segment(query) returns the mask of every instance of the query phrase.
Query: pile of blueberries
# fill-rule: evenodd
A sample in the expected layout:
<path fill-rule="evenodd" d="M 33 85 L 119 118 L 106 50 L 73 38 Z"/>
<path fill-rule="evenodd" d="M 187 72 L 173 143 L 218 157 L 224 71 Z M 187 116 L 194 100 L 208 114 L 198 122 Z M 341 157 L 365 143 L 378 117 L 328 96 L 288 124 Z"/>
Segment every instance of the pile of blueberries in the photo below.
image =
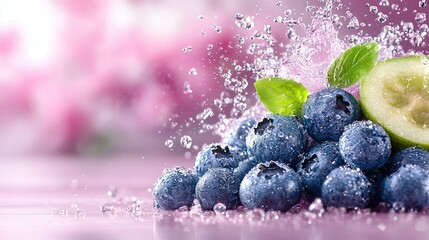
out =
<path fill-rule="evenodd" d="M 154 207 L 170 211 L 185 206 L 190 207 L 197 198 L 203 210 L 212 210 L 216 204 L 223 203 L 230 210 L 242 205 L 248 209 L 257 209 L 287 211 L 304 199 L 308 202 L 320 197 L 325 207 L 340 207 L 348 209 L 365 208 L 376 208 L 381 201 L 390 206 L 401 206 L 405 209 L 417 211 L 429 206 L 429 152 L 417 147 L 409 148 L 393 153 L 389 136 L 382 127 L 370 121 L 364 120 L 359 103 L 351 94 L 341 89 L 329 88 L 310 95 L 303 108 L 303 115 L 296 117 L 291 116 L 267 115 L 258 122 L 251 118 L 245 119 L 223 144 L 213 144 L 208 146 L 197 155 L 193 171 L 179 167 L 165 170 L 154 187 Z"/>

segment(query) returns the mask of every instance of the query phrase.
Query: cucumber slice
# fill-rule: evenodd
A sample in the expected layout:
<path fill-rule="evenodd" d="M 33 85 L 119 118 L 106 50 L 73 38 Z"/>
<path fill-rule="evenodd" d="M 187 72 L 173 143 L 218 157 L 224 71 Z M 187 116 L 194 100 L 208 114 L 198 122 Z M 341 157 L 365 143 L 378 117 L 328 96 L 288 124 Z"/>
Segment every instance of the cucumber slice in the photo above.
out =
<path fill-rule="evenodd" d="M 378 63 L 373 69 L 362 81 L 360 85 L 360 93 L 362 109 L 365 116 L 369 119 L 381 125 L 389 134 L 395 147 L 400 149 L 412 146 L 419 146 L 429 150 L 429 57 L 425 56 L 412 56 L 408 57 L 396 58 Z"/>

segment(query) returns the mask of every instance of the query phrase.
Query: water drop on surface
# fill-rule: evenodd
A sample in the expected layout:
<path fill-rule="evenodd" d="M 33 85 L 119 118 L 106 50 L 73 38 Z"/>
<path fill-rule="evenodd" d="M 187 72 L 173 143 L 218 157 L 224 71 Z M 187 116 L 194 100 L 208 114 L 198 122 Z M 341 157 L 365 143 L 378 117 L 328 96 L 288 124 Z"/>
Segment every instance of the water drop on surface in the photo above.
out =
<path fill-rule="evenodd" d="M 219 216 L 220 215 L 225 215 L 226 210 L 227 210 L 226 206 L 222 203 L 218 203 L 214 205 L 213 210 L 215 213 L 215 214 Z"/>
<path fill-rule="evenodd" d="M 282 6 L 282 2 L 280 1 L 279 0 L 276 4 L 276 6 Z"/>
<path fill-rule="evenodd" d="M 204 17 L 203 15 L 198 15 L 197 18 L 201 20 L 205 18 Z"/>
<path fill-rule="evenodd" d="M 377 228 L 381 231 L 385 231 L 387 227 L 385 224 L 381 223 L 380 222 L 377 226 Z"/>
<path fill-rule="evenodd" d="M 182 136 L 180 140 L 181 146 L 189 149 L 192 145 L 192 138 L 190 136 L 186 135 L 184 136 Z"/>
<path fill-rule="evenodd" d="M 107 214 L 113 216 L 115 216 L 117 212 L 117 209 L 115 205 L 108 203 L 101 206 L 101 211 L 103 214 Z"/>
<path fill-rule="evenodd" d="M 427 5 L 427 0 L 420 0 L 419 3 L 419 7 L 421 8 L 425 8 Z"/>
<path fill-rule="evenodd" d="M 57 213 L 59 216 L 66 217 L 67 219 L 68 215 L 68 210 L 66 209 L 59 209 Z"/>
<path fill-rule="evenodd" d="M 87 214 L 83 211 L 77 210 L 74 214 L 75 219 L 85 219 L 86 215 Z"/>

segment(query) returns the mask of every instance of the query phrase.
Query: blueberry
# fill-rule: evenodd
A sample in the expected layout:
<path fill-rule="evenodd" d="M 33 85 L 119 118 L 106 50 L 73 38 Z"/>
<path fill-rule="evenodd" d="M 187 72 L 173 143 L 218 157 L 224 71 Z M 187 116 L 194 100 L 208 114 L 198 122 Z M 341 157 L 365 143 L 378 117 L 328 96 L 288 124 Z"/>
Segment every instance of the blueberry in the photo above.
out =
<path fill-rule="evenodd" d="M 234 169 L 234 173 L 238 178 L 240 181 L 241 182 L 245 175 L 255 166 L 259 163 L 255 157 L 251 157 L 239 163 L 238 167 Z"/>
<path fill-rule="evenodd" d="M 321 193 L 322 201 L 326 207 L 343 207 L 348 209 L 357 208 L 364 208 L 369 204 L 373 189 L 369 180 L 360 170 L 342 166 L 331 171 L 326 178 L 326 179 L 322 186 Z"/>
<path fill-rule="evenodd" d="M 389 176 L 383 181 L 381 189 L 381 196 L 382 200 L 392 206 L 394 203 L 398 203 L 403 204 L 403 206 L 409 209 L 419 209 L 428 206 L 428 189 L 429 173 L 425 170 L 417 166 L 413 165 L 407 165 L 402 167 L 401 167 L 395 172 Z"/>
<path fill-rule="evenodd" d="M 320 91 L 310 96 L 304 106 L 303 122 L 310 136 L 311 137 L 318 142 L 329 141 L 338 141 L 341 135 L 344 131 L 345 126 L 353 122 L 362 118 L 362 113 L 358 102 L 351 94 L 341 89 L 329 88 Z"/>
<path fill-rule="evenodd" d="M 340 153 L 347 164 L 357 167 L 364 171 L 377 169 L 383 166 L 387 161 L 391 153 L 391 144 L 389 136 L 382 127 L 369 121 L 357 121 L 352 124 L 347 126 L 339 141 Z"/>
<path fill-rule="evenodd" d="M 196 186 L 196 198 L 200 201 L 201 207 L 205 210 L 213 210 L 214 205 L 218 203 L 222 203 L 229 209 L 235 208 L 237 206 L 239 199 L 239 195 L 238 195 L 240 183 L 239 179 L 234 175 L 232 170 L 224 168 L 212 168 L 207 171 L 199 180 Z"/>
<path fill-rule="evenodd" d="M 396 171 L 402 166 L 408 165 L 409 164 L 418 166 L 426 170 L 429 170 L 429 152 L 423 149 L 414 147 L 404 149 L 392 155 L 385 167 L 386 172 L 390 174 Z"/>
<path fill-rule="evenodd" d="M 364 173 L 366 177 L 367 177 L 371 184 L 372 190 L 370 200 L 368 207 L 374 208 L 377 207 L 380 201 L 380 194 L 382 181 L 384 180 L 385 176 L 385 175 L 382 171 L 378 170 L 371 170 L 369 171 L 365 171 Z"/>
<path fill-rule="evenodd" d="M 234 132 L 230 135 L 226 143 L 230 146 L 236 147 L 244 150 L 247 148 L 246 145 L 246 139 L 250 130 L 257 123 L 254 119 L 250 117 L 251 118 L 247 118 L 240 122 L 238 126 Z"/>
<path fill-rule="evenodd" d="M 325 143 L 317 144 L 310 148 L 307 153 L 305 153 L 303 157 L 297 166 L 297 171 L 301 178 L 304 186 L 305 192 L 306 197 L 310 200 L 317 197 L 321 197 L 321 187 L 328 174 L 334 169 L 340 166 L 345 164 L 345 163 L 340 154 L 338 147 L 338 143 L 334 142 L 323 142 Z"/>
<path fill-rule="evenodd" d="M 182 206 L 191 206 L 195 197 L 195 187 L 199 178 L 189 170 L 179 167 L 170 169 L 164 170 L 162 176 L 160 177 L 155 185 L 153 193 L 154 197 L 154 207 L 167 210 L 174 210 L 179 208 Z"/>
<path fill-rule="evenodd" d="M 260 208 L 266 210 L 287 211 L 290 209 L 300 201 L 302 192 L 302 185 L 299 177 L 291 168 L 284 164 L 272 161 L 264 163 L 261 163 L 257 165 L 246 175 L 241 183 L 240 190 L 240 199 L 242 203 L 246 208 L 251 209 Z"/>
<path fill-rule="evenodd" d="M 259 162 L 264 162 L 272 160 L 284 163 L 292 166 L 296 165 L 298 156 L 303 152 L 307 145 L 308 141 L 308 136 L 306 131 L 302 124 L 294 117 L 274 115 L 269 115 L 257 123 L 254 128 L 250 131 L 246 141 L 248 154 L 257 158 Z"/>
<path fill-rule="evenodd" d="M 220 145 L 212 144 L 201 151 L 197 155 L 194 168 L 196 173 L 199 177 L 203 176 L 210 168 L 227 168 L 232 170 L 237 167 L 239 162 L 245 159 L 247 155 L 247 153 L 239 149 L 231 148 L 227 146 L 223 147 Z"/>

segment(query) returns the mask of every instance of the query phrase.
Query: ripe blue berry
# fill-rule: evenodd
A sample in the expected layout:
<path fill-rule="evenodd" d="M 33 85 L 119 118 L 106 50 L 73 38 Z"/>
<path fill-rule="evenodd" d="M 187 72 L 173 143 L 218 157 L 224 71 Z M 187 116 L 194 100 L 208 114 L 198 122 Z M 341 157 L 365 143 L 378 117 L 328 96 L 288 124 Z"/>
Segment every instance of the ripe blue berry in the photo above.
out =
<path fill-rule="evenodd" d="M 428 186 L 429 180 L 429 173 L 425 170 L 417 166 L 411 165 L 408 165 L 401 167 L 395 172 L 384 180 L 382 184 L 381 195 L 382 200 L 391 205 L 391 207 L 394 203 L 398 203 L 409 209 L 419 209 L 428 206 L 428 196 L 429 190 Z"/>
<path fill-rule="evenodd" d="M 240 123 L 234 132 L 229 137 L 226 143 L 230 146 L 239 148 L 243 150 L 246 150 L 247 146 L 246 145 L 246 139 L 250 130 L 251 130 L 256 123 L 254 119 L 250 117 L 245 119 L 241 122 Z"/>
<path fill-rule="evenodd" d="M 348 209 L 357 208 L 364 208 L 369 204 L 373 189 L 370 182 L 367 178 L 361 171 L 356 169 L 352 169 L 348 167 L 340 167 L 335 169 L 328 174 L 325 181 L 322 186 L 321 193 L 323 203 L 327 207 L 343 207 Z"/>
<path fill-rule="evenodd" d="M 238 167 L 234 169 L 234 173 L 238 178 L 240 181 L 241 182 L 245 175 L 255 166 L 259 163 L 255 157 L 251 157 L 239 163 Z"/>
<path fill-rule="evenodd" d="M 303 157 L 297 166 L 297 173 L 301 176 L 307 198 L 311 199 L 321 196 L 321 187 L 326 178 L 327 175 L 334 169 L 345 164 L 340 154 L 338 147 L 338 143 L 334 142 L 326 142 L 315 145 L 305 153 Z"/>
<path fill-rule="evenodd" d="M 191 206 L 195 197 L 195 187 L 199 178 L 189 170 L 180 167 L 176 167 L 176 168 L 164 170 L 162 176 L 160 177 L 155 185 L 153 193 L 154 197 L 154 207 L 167 210 L 174 210 L 179 208 L 182 206 Z"/>
<path fill-rule="evenodd" d="M 241 183 L 240 190 L 240 199 L 242 203 L 246 208 L 251 209 L 260 208 L 266 210 L 287 211 L 300 201 L 302 192 L 302 185 L 299 177 L 291 168 L 284 164 L 272 161 L 264 163 L 261 163 L 257 165 L 246 175 Z"/>
<path fill-rule="evenodd" d="M 249 155 L 257 158 L 259 162 L 264 162 L 272 160 L 284 163 L 291 166 L 295 166 L 299 155 L 303 152 L 307 145 L 308 141 L 308 136 L 306 131 L 302 124 L 294 117 L 274 115 L 269 115 L 261 121 L 257 123 L 253 129 L 249 133 L 246 142 Z"/>
<path fill-rule="evenodd" d="M 391 153 L 391 144 L 389 136 L 382 127 L 369 121 L 357 121 L 352 124 L 347 126 L 339 141 L 339 147 L 341 155 L 347 164 L 357 167 L 364 171 L 367 170 L 374 170 L 383 166 L 387 161 Z"/>
<path fill-rule="evenodd" d="M 227 146 L 223 147 L 220 145 L 212 144 L 204 149 L 200 152 L 198 154 L 196 158 L 194 169 L 196 174 L 200 177 L 204 175 L 210 168 L 227 168 L 232 170 L 237 167 L 239 162 L 245 159 L 247 155 L 247 153 L 239 149 L 234 148 L 230 148 Z"/>
<path fill-rule="evenodd" d="M 392 155 L 385 167 L 387 173 L 392 173 L 398 170 L 401 166 L 410 165 L 415 165 L 420 167 L 424 169 L 425 170 L 429 170 L 429 152 L 423 149 L 414 147 L 404 149 Z"/>
<path fill-rule="evenodd" d="M 349 93 L 341 89 L 329 88 L 320 91 L 310 96 L 304 106 L 303 122 L 307 129 L 309 135 L 317 142 L 330 141 L 338 141 L 341 135 L 344 131 L 345 126 L 357 120 L 361 120 L 362 114 L 360 106 L 356 99 Z"/>
<path fill-rule="evenodd" d="M 235 208 L 238 203 L 239 199 L 239 190 L 240 182 L 238 178 L 234 175 L 232 170 L 224 168 L 212 168 L 207 171 L 199 180 L 196 186 L 196 198 L 200 201 L 201 207 L 205 210 L 212 210 L 216 203 L 222 203 L 229 209 Z"/>

